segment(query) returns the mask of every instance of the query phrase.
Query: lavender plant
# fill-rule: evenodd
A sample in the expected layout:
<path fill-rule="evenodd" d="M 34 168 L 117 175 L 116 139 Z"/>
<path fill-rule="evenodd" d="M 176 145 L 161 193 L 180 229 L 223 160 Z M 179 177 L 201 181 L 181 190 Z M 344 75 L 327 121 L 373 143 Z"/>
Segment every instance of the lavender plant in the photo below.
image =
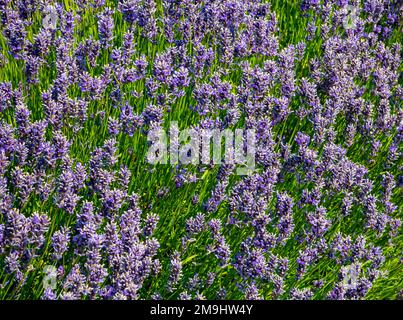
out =
<path fill-rule="evenodd" d="M 308 1 L 223 0 L 15 1 L 0 1 L 0 298 L 5 299 L 396 299 L 403 289 L 403 208 L 401 148 L 403 134 L 401 36 L 402 5 L 396 0 Z M 246 129 L 255 130 L 255 169 L 247 175 L 236 174 L 241 164 L 190 163 L 153 164 L 147 163 L 148 133 L 156 128 L 167 129 L 174 120 L 181 129 L 203 130 Z M 54 269 L 52 286 L 43 281 L 49 266 Z"/>

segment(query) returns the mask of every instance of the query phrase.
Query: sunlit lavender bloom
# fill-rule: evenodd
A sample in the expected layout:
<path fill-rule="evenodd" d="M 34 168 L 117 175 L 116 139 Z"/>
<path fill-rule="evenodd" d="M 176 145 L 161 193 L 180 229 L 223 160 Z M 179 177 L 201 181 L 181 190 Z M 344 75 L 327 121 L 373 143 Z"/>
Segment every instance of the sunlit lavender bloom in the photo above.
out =
<path fill-rule="evenodd" d="M 62 229 L 55 232 L 52 237 L 52 246 L 54 251 L 53 258 L 56 260 L 60 260 L 65 252 L 67 251 L 69 245 L 70 239 L 70 233 L 68 229 L 66 228 L 62 228 Z"/>
<path fill-rule="evenodd" d="M 105 8 L 100 16 L 99 15 L 98 22 L 98 27 L 100 38 L 101 43 L 106 49 L 110 46 L 113 39 L 113 30 L 114 26 L 113 19 L 113 11 L 109 8 Z"/>
<path fill-rule="evenodd" d="M 293 300 L 309 300 L 311 299 L 313 295 L 311 291 L 308 289 L 299 289 L 293 288 L 290 293 L 292 301 Z"/>
<path fill-rule="evenodd" d="M 398 33 L 401 11 L 398 1 L 318 0 L 285 1 L 281 6 L 266 1 L 212 0 L 201 1 L 153 0 L 85 1 L 61 2 L 0 0 L 2 43 L 0 58 L 0 258 L 4 270 L 0 283 L 4 298 L 79 299 L 240 299 L 349 299 L 396 298 L 399 294 L 393 269 L 400 263 L 401 206 L 399 189 L 403 184 L 400 146 L 403 138 L 401 67 L 401 45 Z M 183 128 L 219 130 L 255 129 L 255 167 L 245 176 L 238 175 L 239 164 L 182 164 L 149 166 L 143 157 L 151 143 L 146 135 L 154 129 L 166 129 L 173 120 Z M 42 267 L 54 264 L 57 271 L 56 288 L 41 288 Z"/>
<path fill-rule="evenodd" d="M 180 253 L 176 251 L 172 254 L 171 259 L 171 270 L 170 275 L 168 280 L 168 284 L 167 286 L 168 290 L 173 290 L 174 286 L 176 286 L 180 280 L 182 276 L 182 263 L 180 257 Z"/>

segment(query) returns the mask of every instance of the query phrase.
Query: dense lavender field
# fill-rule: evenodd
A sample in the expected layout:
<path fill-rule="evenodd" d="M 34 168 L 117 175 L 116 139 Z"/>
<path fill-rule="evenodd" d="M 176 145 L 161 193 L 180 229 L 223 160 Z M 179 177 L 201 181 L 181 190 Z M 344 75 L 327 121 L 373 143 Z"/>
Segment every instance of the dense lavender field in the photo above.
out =
<path fill-rule="evenodd" d="M 403 295 L 403 164 L 401 155 L 403 131 L 402 45 L 402 7 L 399 0 L 114 0 L 15 0 L 0 0 L 0 299 L 394 299 Z M 246 174 L 238 174 L 243 163 L 231 163 L 223 158 L 221 163 L 150 163 L 147 156 L 153 141 L 148 140 L 151 130 L 169 130 L 172 122 L 199 133 L 206 129 L 249 129 L 255 132 L 254 169 Z"/>

